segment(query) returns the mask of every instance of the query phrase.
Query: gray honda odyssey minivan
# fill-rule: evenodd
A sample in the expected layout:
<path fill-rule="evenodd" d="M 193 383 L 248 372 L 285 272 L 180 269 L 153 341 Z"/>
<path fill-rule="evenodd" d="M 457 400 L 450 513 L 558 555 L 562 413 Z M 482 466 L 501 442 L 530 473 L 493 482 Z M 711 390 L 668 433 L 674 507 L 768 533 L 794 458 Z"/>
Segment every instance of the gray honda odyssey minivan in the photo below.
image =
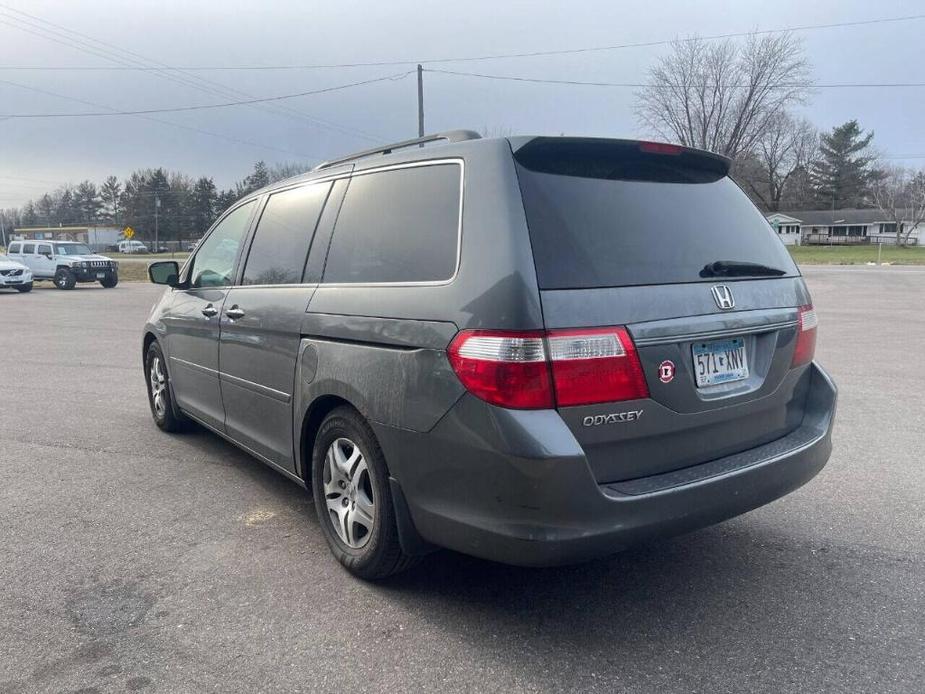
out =
<path fill-rule="evenodd" d="M 804 280 L 774 231 L 728 175 L 729 160 L 707 152 L 661 143 L 569 137 L 483 138 L 464 130 L 394 144 L 337 160 L 242 198 L 216 222 L 184 265 L 161 261 L 150 266 L 151 281 L 169 286 L 144 326 L 143 355 L 151 409 L 158 427 L 173 432 L 193 421 L 219 434 L 312 492 L 323 533 L 334 555 L 351 572 L 369 579 L 392 575 L 437 546 L 520 565 L 555 565 L 606 555 L 643 539 L 679 533 L 735 516 L 785 495 L 816 475 L 829 458 L 837 389 L 813 359 L 817 320 Z"/>

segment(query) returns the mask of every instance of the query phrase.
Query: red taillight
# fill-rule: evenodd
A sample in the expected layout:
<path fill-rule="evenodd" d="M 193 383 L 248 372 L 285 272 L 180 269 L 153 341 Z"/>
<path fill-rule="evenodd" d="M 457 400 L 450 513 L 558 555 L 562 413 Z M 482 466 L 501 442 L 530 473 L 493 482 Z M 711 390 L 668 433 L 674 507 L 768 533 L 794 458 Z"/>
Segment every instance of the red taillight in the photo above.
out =
<path fill-rule="evenodd" d="M 684 150 L 684 148 L 680 146 L 671 144 L 655 142 L 640 142 L 639 147 L 640 151 L 648 153 L 671 155 L 680 155 Z"/>
<path fill-rule="evenodd" d="M 814 356 L 818 320 L 813 305 L 807 305 L 799 308 L 799 316 L 796 343 L 791 366 L 795 367 L 811 362 Z"/>
<path fill-rule="evenodd" d="M 624 327 L 603 329 L 571 330 L 556 330 L 548 332 L 548 343 L 557 403 L 561 406 L 571 406 L 643 398 L 648 397 L 648 390 L 633 341 Z"/>
<path fill-rule="evenodd" d="M 460 332 L 448 347 L 450 362 L 465 387 L 476 396 L 491 403 L 510 408 L 533 409 L 582 405 L 648 397 L 648 390 L 635 347 L 625 327 L 521 332 L 473 330 Z"/>
<path fill-rule="evenodd" d="M 508 408 L 527 409 L 543 409 L 553 407 L 551 382 L 545 350 L 543 331 L 520 332 L 471 330 L 459 332 L 447 349 L 451 365 L 467 390 L 485 401 Z"/>

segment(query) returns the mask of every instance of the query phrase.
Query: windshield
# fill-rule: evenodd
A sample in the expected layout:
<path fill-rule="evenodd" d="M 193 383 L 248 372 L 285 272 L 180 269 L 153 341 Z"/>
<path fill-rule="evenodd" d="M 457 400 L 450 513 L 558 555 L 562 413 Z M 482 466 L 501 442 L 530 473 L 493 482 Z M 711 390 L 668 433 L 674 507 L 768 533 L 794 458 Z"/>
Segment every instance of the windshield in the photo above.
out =
<path fill-rule="evenodd" d="M 56 251 L 57 255 L 67 256 L 72 255 L 88 255 L 93 253 L 85 244 L 73 244 L 65 243 L 65 244 L 56 244 Z"/>

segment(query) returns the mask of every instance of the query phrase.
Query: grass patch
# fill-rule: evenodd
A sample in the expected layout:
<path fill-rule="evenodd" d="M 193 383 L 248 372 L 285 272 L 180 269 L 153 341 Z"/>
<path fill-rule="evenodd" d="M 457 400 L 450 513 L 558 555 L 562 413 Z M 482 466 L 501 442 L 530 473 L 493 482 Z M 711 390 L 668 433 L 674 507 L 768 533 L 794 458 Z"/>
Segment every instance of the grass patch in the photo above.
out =
<path fill-rule="evenodd" d="M 788 246 L 791 255 L 798 264 L 823 264 L 844 265 L 865 264 L 870 262 L 877 263 L 878 249 L 876 245 L 864 245 L 862 246 Z M 906 248 L 886 245 L 882 247 L 881 262 L 899 265 L 925 265 L 925 247 L 921 246 Z"/>
<path fill-rule="evenodd" d="M 119 282 L 149 282 L 147 267 L 147 263 L 129 262 L 127 263 L 120 263 L 118 272 Z"/>
<path fill-rule="evenodd" d="M 151 254 L 127 254 L 109 253 L 103 254 L 111 258 L 120 262 L 131 263 L 145 263 L 145 264 L 159 260 L 175 260 L 182 264 L 189 255 L 187 252 L 177 252 L 175 253 Z"/>

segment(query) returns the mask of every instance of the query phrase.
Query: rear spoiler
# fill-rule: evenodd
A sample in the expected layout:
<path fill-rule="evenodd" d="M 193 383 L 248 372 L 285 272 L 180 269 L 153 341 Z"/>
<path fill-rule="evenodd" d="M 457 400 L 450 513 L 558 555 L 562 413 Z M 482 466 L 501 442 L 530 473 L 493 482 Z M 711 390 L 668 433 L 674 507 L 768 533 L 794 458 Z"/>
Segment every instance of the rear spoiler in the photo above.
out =
<path fill-rule="evenodd" d="M 513 137 L 509 139 L 516 161 L 527 169 L 538 172 L 585 177 L 631 180 L 645 180 L 669 182 L 707 182 L 727 176 L 732 163 L 729 158 L 710 152 L 674 144 L 624 139 L 540 136 L 536 137 Z"/>

